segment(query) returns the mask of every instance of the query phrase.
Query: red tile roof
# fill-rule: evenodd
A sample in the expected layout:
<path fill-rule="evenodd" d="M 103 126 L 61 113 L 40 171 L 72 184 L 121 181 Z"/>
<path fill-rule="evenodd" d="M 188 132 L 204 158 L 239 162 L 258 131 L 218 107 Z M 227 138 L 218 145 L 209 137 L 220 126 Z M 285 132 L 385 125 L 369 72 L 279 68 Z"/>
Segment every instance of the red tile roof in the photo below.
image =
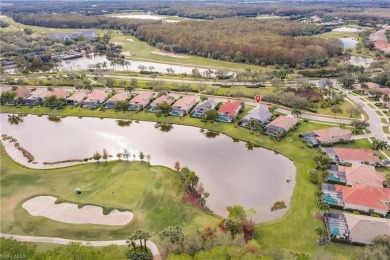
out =
<path fill-rule="evenodd" d="M 381 160 L 375 155 L 374 151 L 373 151 L 369 149 L 362 149 L 342 148 L 334 148 L 334 150 L 337 155 L 341 161 L 357 161 L 366 162 L 364 161 L 371 162 L 376 162 L 381 163 Z"/>
<path fill-rule="evenodd" d="M 70 100 L 73 100 L 79 102 L 86 98 L 87 94 L 85 91 L 78 91 L 76 92 L 71 96 L 66 99 Z"/>
<path fill-rule="evenodd" d="M 69 95 L 69 92 L 63 89 L 59 88 L 55 89 L 51 92 L 51 95 L 53 95 L 57 97 L 58 98 L 65 98 L 69 97 L 70 93 Z"/>
<path fill-rule="evenodd" d="M 383 187 L 383 183 L 385 180 L 385 174 L 381 172 L 377 172 L 374 166 L 362 164 L 352 164 L 352 166 L 350 167 L 339 166 L 339 170 L 341 171 L 345 171 L 346 175 L 347 183 L 358 183 L 372 186 Z"/>
<path fill-rule="evenodd" d="M 147 105 L 153 96 L 153 92 L 143 92 L 132 99 L 130 100 L 130 104 L 132 105 L 139 104 L 144 106 Z"/>
<path fill-rule="evenodd" d="M 266 126 L 274 126 L 282 128 L 287 131 L 293 126 L 297 124 L 298 122 L 296 118 L 289 116 L 279 116 L 279 117 L 275 119 Z"/>
<path fill-rule="evenodd" d="M 386 203 L 390 203 L 390 189 L 371 186 L 367 186 L 362 184 L 354 184 L 353 187 L 343 186 L 339 185 L 335 185 L 335 190 L 342 193 L 344 202 L 348 204 L 358 205 L 374 209 L 386 210 L 390 209 Z"/>
<path fill-rule="evenodd" d="M 107 94 L 104 90 L 94 89 L 96 90 L 92 90 L 92 92 L 88 93 L 86 100 L 87 101 L 97 101 L 101 102 L 105 100 L 106 99 L 108 95 Z"/>
<path fill-rule="evenodd" d="M 107 102 L 111 102 L 124 101 L 128 99 L 128 93 L 126 92 L 120 92 L 116 94 L 110 98 L 109 98 Z"/>
<path fill-rule="evenodd" d="M 175 99 L 171 96 L 170 96 L 165 95 L 161 96 L 154 100 L 151 104 L 151 106 L 156 106 L 165 102 L 171 105 Z"/>
<path fill-rule="evenodd" d="M 218 111 L 219 112 L 225 113 L 229 115 L 233 116 L 237 115 L 239 111 L 239 107 L 241 106 L 241 102 L 239 101 L 232 101 L 234 102 L 229 101 L 226 103 L 221 105 Z"/>
<path fill-rule="evenodd" d="M 31 91 L 26 87 L 20 87 L 15 90 L 16 97 L 19 97 L 24 98 L 28 96 L 29 94 L 30 96 Z"/>

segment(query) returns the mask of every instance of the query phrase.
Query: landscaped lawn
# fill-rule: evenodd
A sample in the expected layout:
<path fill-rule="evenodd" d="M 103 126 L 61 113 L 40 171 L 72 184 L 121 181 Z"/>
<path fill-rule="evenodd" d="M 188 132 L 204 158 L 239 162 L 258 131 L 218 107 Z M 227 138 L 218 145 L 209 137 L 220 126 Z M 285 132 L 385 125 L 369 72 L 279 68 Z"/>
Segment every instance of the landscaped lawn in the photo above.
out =
<path fill-rule="evenodd" d="M 175 123 L 200 127 L 224 133 L 232 137 L 252 143 L 278 152 L 293 160 L 297 168 L 296 179 L 296 186 L 293 193 L 290 210 L 281 218 L 272 222 L 258 225 L 255 237 L 263 248 L 281 247 L 304 253 L 312 253 L 320 248 L 316 243 L 317 236 L 314 229 L 322 225 L 314 216 L 317 211 L 314 193 L 317 187 L 308 181 L 308 171 L 314 167 L 312 157 L 318 150 L 309 148 L 297 138 L 300 133 L 334 126 L 321 123 L 302 122 L 297 131 L 278 142 L 273 138 L 255 133 L 251 134 L 249 130 L 231 124 L 221 123 L 205 123 L 198 119 L 187 117 L 158 117 L 153 113 L 116 112 L 112 110 L 101 111 L 67 107 L 62 110 L 52 110 L 42 107 L 21 107 L 21 108 L 2 106 L 2 112 L 42 114 L 105 117 L 122 118 Z M 107 166 L 103 163 L 71 167 L 59 170 L 23 170 L 18 180 L 29 180 L 22 184 L 21 195 L 13 194 L 12 199 L 17 203 L 32 194 L 54 194 L 75 202 L 73 190 L 80 185 L 76 180 L 69 184 L 68 178 L 74 178 L 70 171 L 78 171 L 77 176 L 85 176 L 84 180 L 88 181 L 92 175 L 91 171 L 96 172 L 99 178 L 108 179 L 107 175 L 111 176 L 113 184 L 108 189 L 105 185 L 90 199 L 96 202 L 103 203 L 108 206 L 116 205 L 134 210 L 137 218 L 129 227 L 112 231 L 112 228 L 99 228 L 100 234 L 93 231 L 86 233 L 80 230 L 80 226 L 70 228 L 66 225 L 58 223 L 55 230 L 45 230 L 41 227 L 35 227 L 45 221 L 53 222 L 39 218 L 33 220 L 19 207 L 14 215 L 23 220 L 12 223 L 13 207 L 7 213 L 11 218 L 6 224 L 7 228 L 16 233 L 26 233 L 26 231 L 38 230 L 51 235 L 63 230 L 62 236 L 73 235 L 79 237 L 118 237 L 127 235 L 129 231 L 139 227 L 153 231 L 163 227 L 173 218 L 169 224 L 180 223 L 186 226 L 195 222 L 213 221 L 214 219 L 187 207 L 176 199 L 178 205 L 166 205 L 163 201 L 158 204 L 158 215 L 153 215 L 152 204 L 156 201 L 146 196 L 145 200 L 140 199 L 136 205 L 125 205 L 110 201 L 110 193 L 113 187 L 119 189 L 121 179 L 115 171 L 106 168 L 126 169 L 132 165 L 121 162 L 112 162 Z M 326 250 L 337 258 L 343 258 L 349 255 L 354 251 L 354 247 L 329 244 L 325 246 Z M 64 178 L 65 184 L 56 184 L 61 193 L 55 192 L 56 188 L 55 184 L 62 179 L 56 179 L 52 187 L 40 181 L 41 175 L 45 177 L 45 181 L 52 176 L 50 174 Z M 146 207 L 145 213 L 137 213 L 138 207 Z M 146 167 L 146 164 L 138 163 L 134 166 Z M 155 168 L 158 172 L 162 175 L 163 168 Z M 193 218 L 184 214 L 192 211 Z M 17 171 L 13 170 L 11 175 L 18 176 Z M 2 204 L 13 205 L 8 200 Z M 187 209 L 181 215 L 177 211 Z M 173 190 L 170 199 L 174 199 Z M 9 198 L 11 190 L 7 189 Z M 153 176 L 152 183 L 157 181 Z M 162 206 L 167 206 L 166 211 Z M 170 182 L 164 182 L 167 186 Z M 144 195 L 149 195 L 148 191 Z M 8 230 L 3 228 L 3 232 Z"/>
<path fill-rule="evenodd" d="M 382 126 L 384 133 L 389 134 L 390 134 L 389 129 L 389 127 L 387 126 Z"/>
<path fill-rule="evenodd" d="M 183 225 L 187 231 L 193 225 L 203 225 L 217 221 L 218 219 L 207 214 L 183 200 L 176 194 L 178 182 L 175 176 L 176 172 L 165 167 L 151 166 L 144 162 L 133 162 L 117 161 L 93 163 L 57 169 L 43 170 L 29 169 L 19 165 L 9 158 L 1 146 L 1 207 L 2 213 L 1 232 L 13 234 L 21 234 L 95 240 L 124 239 L 138 228 L 142 228 L 154 233 L 154 239 L 158 240 L 155 235 L 164 228 L 171 225 Z M 42 194 L 55 196 L 63 200 L 83 204 L 94 204 L 106 207 L 130 210 L 134 213 L 134 217 L 130 224 L 124 226 L 114 227 L 95 225 L 71 225 L 58 222 L 42 217 L 34 217 L 21 207 L 22 203 L 29 198 Z M 82 189 L 82 195 L 76 195 L 74 191 L 77 187 Z M 111 193 L 116 192 L 114 197 Z"/>

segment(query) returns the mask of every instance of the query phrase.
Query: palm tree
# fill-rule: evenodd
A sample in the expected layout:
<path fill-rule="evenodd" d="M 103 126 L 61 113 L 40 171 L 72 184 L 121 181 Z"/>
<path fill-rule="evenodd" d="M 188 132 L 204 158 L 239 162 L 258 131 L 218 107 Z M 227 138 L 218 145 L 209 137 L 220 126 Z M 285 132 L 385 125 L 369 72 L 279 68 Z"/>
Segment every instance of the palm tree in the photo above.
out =
<path fill-rule="evenodd" d="M 297 109 L 293 109 L 291 112 L 291 114 L 295 117 L 300 117 L 302 113 L 301 112 L 301 111 Z"/>
<path fill-rule="evenodd" d="M 96 151 L 93 156 L 92 158 L 98 162 L 101 158 L 102 157 L 99 152 Z"/>
<path fill-rule="evenodd" d="M 258 124 L 257 121 L 256 121 L 252 119 L 248 122 L 248 126 L 250 129 L 251 134 L 253 134 L 253 130 L 255 129 L 257 124 Z"/>
<path fill-rule="evenodd" d="M 151 156 L 148 154 L 147 156 L 146 154 L 146 158 L 148 162 L 149 164 L 150 162 Z"/>
<path fill-rule="evenodd" d="M 132 157 L 133 155 L 133 160 L 137 159 L 136 158 L 136 154 L 134 152 L 133 154 Z"/>
<path fill-rule="evenodd" d="M 327 230 L 325 228 L 321 227 L 317 227 L 315 230 L 316 234 L 318 235 L 320 239 L 324 238 L 327 234 Z"/>
<path fill-rule="evenodd" d="M 126 160 L 127 162 L 130 156 L 130 152 L 126 149 L 124 149 L 123 156 Z"/>
<path fill-rule="evenodd" d="M 107 63 L 105 60 L 103 63 L 102 61 L 102 66 L 103 70 L 105 70 L 106 72 L 107 67 Z"/>
<path fill-rule="evenodd" d="M 122 155 L 121 153 L 117 153 L 116 155 L 119 161 L 121 159 Z"/>
<path fill-rule="evenodd" d="M 116 65 L 116 61 L 115 60 L 111 60 L 110 63 L 110 64 L 113 68 L 115 70 Z"/>
<path fill-rule="evenodd" d="M 107 151 L 104 147 L 102 154 L 102 158 L 106 161 L 107 164 L 107 160 L 109 156 Z"/>

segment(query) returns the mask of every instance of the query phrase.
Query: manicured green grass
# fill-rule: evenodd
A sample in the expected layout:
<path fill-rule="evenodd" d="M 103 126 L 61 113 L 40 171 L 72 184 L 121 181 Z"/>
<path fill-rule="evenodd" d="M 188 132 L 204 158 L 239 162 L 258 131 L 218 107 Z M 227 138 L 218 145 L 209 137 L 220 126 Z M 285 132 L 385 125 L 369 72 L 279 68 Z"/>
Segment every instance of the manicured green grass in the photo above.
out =
<path fill-rule="evenodd" d="M 384 116 L 384 114 L 380 111 L 374 111 L 380 116 Z"/>
<path fill-rule="evenodd" d="M 187 117 L 182 118 L 174 117 L 158 117 L 154 114 L 142 112 L 138 113 L 93 110 L 88 110 L 77 108 L 68 108 L 59 111 L 41 107 L 30 108 L 26 107 L 19 108 L 2 106 L 2 111 L 15 113 L 48 114 L 82 116 L 109 117 L 134 119 L 150 121 L 168 122 L 178 124 L 190 125 L 205 128 L 224 133 L 232 137 L 252 143 L 278 152 L 293 160 L 296 166 L 296 185 L 292 197 L 290 210 L 281 218 L 272 222 L 260 224 L 256 228 L 255 239 L 265 248 L 281 247 L 304 253 L 312 253 L 320 247 L 316 244 L 317 236 L 313 230 L 323 224 L 313 217 L 317 211 L 314 193 L 317 187 L 308 181 L 308 172 L 315 166 L 311 158 L 318 149 L 310 149 L 298 139 L 299 133 L 330 127 L 331 125 L 320 123 L 302 122 L 297 131 L 285 137 L 279 142 L 270 137 L 257 134 L 251 134 L 249 130 L 231 124 L 221 123 L 205 123 L 198 119 Z M 137 219 L 134 224 L 129 230 L 140 227 L 151 230 L 155 230 L 164 226 L 163 224 L 154 224 L 147 220 L 148 213 L 137 215 L 136 206 L 150 204 L 145 202 L 141 202 L 131 208 L 136 212 Z M 354 247 L 335 245 L 327 245 L 326 249 L 337 258 L 349 257 L 353 252 Z M 88 236 L 100 236 L 103 232 L 106 237 L 126 235 L 124 232 L 105 231 L 98 234 L 92 234 L 88 233 Z M 71 167 L 66 169 L 81 169 L 91 167 L 98 170 L 105 167 L 104 163 Z M 33 184 L 41 183 L 34 179 L 28 183 L 33 183 L 32 190 L 38 194 L 49 193 L 45 189 L 51 188 L 46 185 L 39 191 Z M 162 213 L 168 214 L 172 218 L 178 214 L 175 210 L 170 214 L 171 208 L 167 211 L 162 211 L 154 218 L 156 222 Z M 32 221 L 29 216 L 30 229 L 36 229 L 35 225 L 39 224 L 43 220 Z M 126 167 L 127 163 L 113 162 L 111 166 L 120 167 Z M 20 213 L 24 222 L 27 217 L 20 208 L 16 212 L 17 217 Z M 68 196 L 73 196 L 74 186 L 78 183 L 72 183 Z M 60 172 L 59 175 L 64 175 L 64 170 L 50 170 Z M 198 221 L 206 219 L 203 215 L 199 215 Z M 14 225 L 16 232 L 22 232 L 18 226 Z M 111 188 L 102 189 L 110 194 Z M 87 236 L 83 232 L 79 232 L 79 236 Z M 190 221 L 185 221 L 182 216 L 182 223 L 190 223 Z M 93 198 L 101 200 L 96 194 Z M 71 230 L 67 230 L 64 234 L 68 234 Z M 23 190 L 30 186 L 24 185 Z M 108 204 L 109 199 L 103 200 Z M 103 177 L 108 174 L 102 172 Z M 111 171 L 111 175 L 117 175 Z M 27 196 L 21 196 L 21 200 Z"/>
<path fill-rule="evenodd" d="M 387 120 L 385 118 L 381 118 L 381 120 L 382 124 L 388 125 L 387 124 Z"/>
<path fill-rule="evenodd" d="M 367 149 L 371 149 L 371 144 L 368 139 L 358 139 L 351 143 L 345 144 L 338 144 L 334 146 L 336 147 L 350 148 Z"/>
<path fill-rule="evenodd" d="M 144 162 L 132 162 L 118 161 L 93 163 L 57 169 L 43 170 L 30 169 L 20 166 L 9 158 L 1 147 L 1 206 L 2 214 L 1 231 L 5 233 L 50 236 L 78 239 L 97 240 L 124 239 L 138 228 L 143 228 L 155 234 L 171 225 L 181 225 L 188 231 L 192 225 L 203 225 L 217 221 L 216 217 L 211 216 L 181 199 L 177 194 L 178 179 L 176 177 L 176 172 L 165 167 L 151 166 Z M 126 210 L 130 210 L 135 214 L 133 219 L 128 225 L 116 227 L 97 225 L 72 225 L 54 221 L 43 217 L 33 217 L 25 210 L 21 206 L 26 199 L 43 194 L 51 195 L 63 200 L 80 204 L 93 204 Z M 82 189 L 82 195 L 76 195 L 74 191 L 78 186 Z M 115 191 L 115 197 L 111 193 Z"/>
<path fill-rule="evenodd" d="M 382 126 L 384 133 L 389 134 L 390 134 L 388 126 Z"/>
<path fill-rule="evenodd" d="M 347 37 L 356 38 L 358 37 L 358 33 L 356 32 L 328 32 L 320 34 L 314 36 L 319 37 L 321 37 L 333 39 L 336 38 L 345 38 Z"/>

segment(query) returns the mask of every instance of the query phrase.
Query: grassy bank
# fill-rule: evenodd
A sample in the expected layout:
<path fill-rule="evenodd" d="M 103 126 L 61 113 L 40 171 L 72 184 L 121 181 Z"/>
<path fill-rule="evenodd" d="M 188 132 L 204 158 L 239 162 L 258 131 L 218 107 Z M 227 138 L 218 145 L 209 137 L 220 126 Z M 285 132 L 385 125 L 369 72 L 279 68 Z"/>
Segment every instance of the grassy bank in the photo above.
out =
<path fill-rule="evenodd" d="M 303 122 L 297 131 L 278 142 L 269 137 L 256 134 L 251 134 L 249 130 L 234 126 L 234 124 L 216 123 L 205 123 L 200 120 L 187 117 L 182 118 L 174 117 L 158 117 L 154 114 L 142 112 L 116 112 L 112 110 L 101 111 L 76 108 L 67 108 L 63 110 L 51 110 L 47 108 L 39 107 L 30 108 L 2 107 L 2 112 L 17 113 L 46 114 L 65 116 L 78 116 L 107 117 L 138 120 L 153 121 L 196 126 L 224 133 L 234 138 L 250 142 L 263 147 L 274 150 L 286 156 L 295 162 L 296 168 L 296 186 L 293 193 L 290 210 L 281 218 L 275 221 L 258 225 L 255 238 L 265 248 L 281 247 L 304 253 L 312 253 L 321 249 L 316 243 L 317 236 L 314 230 L 322 224 L 314 216 L 317 211 L 314 193 L 317 187 L 308 181 L 308 172 L 314 165 L 311 158 L 316 151 L 305 146 L 298 138 L 299 133 L 331 126 L 323 123 Z M 151 204 L 148 199 L 148 193 L 143 192 L 142 196 L 147 196 L 141 202 L 135 203 L 135 199 L 125 207 L 134 211 L 137 217 L 133 224 L 124 231 L 133 230 L 136 226 L 151 230 L 156 230 L 164 226 L 167 222 L 155 218 L 157 224 L 147 219 L 152 216 L 145 213 L 137 214 L 137 207 Z M 15 211 L 14 215 L 29 219 L 30 225 L 23 225 L 24 219 L 16 224 L 12 221 L 8 223 L 7 227 L 18 233 L 34 232 L 35 226 L 41 223 L 42 219 L 33 220 L 19 206 L 8 211 L 9 216 Z M 113 162 L 108 164 L 102 163 L 71 167 L 65 170 L 89 171 L 93 170 L 100 172 L 102 176 L 107 176 L 106 170 L 112 172 L 111 168 L 132 167 L 122 162 Z M 47 193 L 48 185 L 41 186 L 40 181 L 34 176 L 41 174 L 49 178 L 47 173 L 51 171 L 64 175 L 64 171 L 53 170 L 47 171 L 29 170 L 27 174 L 22 177 L 34 178 L 32 187 L 26 184 L 23 190 L 33 189 L 37 194 Z M 353 253 L 354 247 L 333 244 L 329 244 L 324 247 L 326 251 L 338 258 L 348 257 Z M 110 203 L 111 207 L 119 204 L 112 205 L 109 196 L 113 190 L 122 190 L 120 179 L 115 187 L 110 184 L 110 188 L 103 188 L 101 192 L 97 192 L 93 198 L 100 203 Z M 210 217 L 195 212 L 194 220 L 183 217 L 176 221 L 188 227 L 189 223 L 211 221 Z M 167 216 L 174 218 L 178 210 L 168 208 L 164 210 L 159 211 L 158 217 Z M 114 238 L 126 234 L 121 231 L 103 230 Z M 22 193 L 14 196 L 8 195 L 10 200 L 18 196 L 19 202 L 31 195 Z M 74 182 L 72 187 L 69 187 L 68 196 L 74 196 L 73 191 L 78 182 Z M 77 228 L 78 232 L 74 229 L 72 235 L 77 234 L 77 238 L 86 235 Z M 49 230 L 39 230 L 43 232 L 53 232 Z M 64 228 L 69 225 L 58 224 Z M 63 197 L 62 193 L 54 194 Z M 142 164 L 138 167 L 147 167 Z M 184 209 L 186 205 L 180 204 Z M 158 171 L 164 170 L 157 167 Z M 151 177 L 152 183 L 155 177 Z M 12 167 L 16 167 L 15 162 Z M 99 232 L 98 236 L 103 235 Z M 82 176 L 85 174 L 77 174 Z"/>

